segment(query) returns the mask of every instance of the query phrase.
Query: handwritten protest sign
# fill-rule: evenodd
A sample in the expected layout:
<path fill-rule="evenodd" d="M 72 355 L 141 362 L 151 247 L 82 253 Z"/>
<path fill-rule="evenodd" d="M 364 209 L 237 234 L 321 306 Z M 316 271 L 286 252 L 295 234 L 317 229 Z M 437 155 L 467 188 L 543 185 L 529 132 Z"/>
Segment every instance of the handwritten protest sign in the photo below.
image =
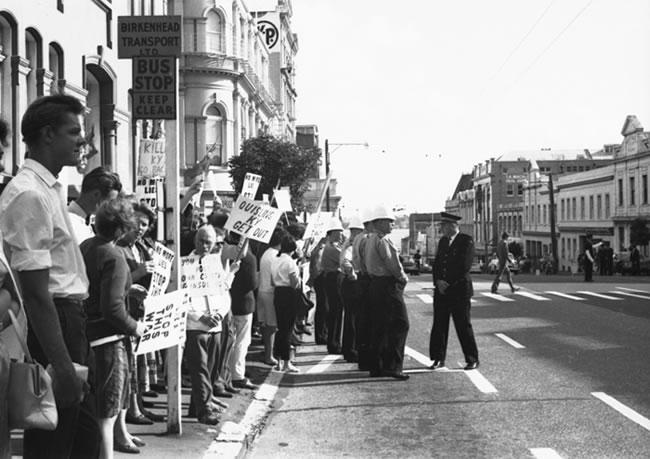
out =
<path fill-rule="evenodd" d="M 194 254 L 181 258 L 180 268 L 181 276 L 180 288 L 188 290 L 191 297 L 199 297 L 211 295 L 216 295 L 228 289 L 225 285 L 225 272 L 222 266 L 221 257 L 219 254 L 210 254 L 201 258 Z"/>
<path fill-rule="evenodd" d="M 162 184 L 164 179 L 156 178 L 140 178 L 137 180 L 135 194 L 139 202 L 145 204 L 154 210 L 160 205 L 160 200 L 164 194 Z"/>
<path fill-rule="evenodd" d="M 293 211 L 291 203 L 289 190 L 279 189 L 274 191 L 274 198 L 276 202 L 278 209 L 284 212 Z"/>
<path fill-rule="evenodd" d="M 149 297 L 144 300 L 144 323 L 148 326 L 147 330 L 140 338 L 135 354 L 139 355 L 167 348 L 181 344 L 185 341 L 186 331 L 186 312 L 189 305 L 189 296 L 187 291 L 178 290 L 159 296 Z"/>
<path fill-rule="evenodd" d="M 165 145 L 165 141 L 161 139 L 156 140 L 148 139 L 144 139 L 140 141 L 139 151 L 138 172 L 138 176 L 147 178 L 158 177 L 166 177 L 166 172 Z"/>
<path fill-rule="evenodd" d="M 260 183 L 262 178 L 262 176 L 255 174 L 250 173 L 246 173 L 242 189 L 241 195 L 252 200 L 254 200 Z"/>
<path fill-rule="evenodd" d="M 166 291 L 170 281 L 172 265 L 175 256 L 174 252 L 168 249 L 160 243 L 156 242 L 153 255 L 154 269 L 148 293 L 148 297 L 163 295 Z"/>
<path fill-rule="evenodd" d="M 332 212 L 317 212 L 319 213 L 312 214 L 304 234 L 303 237 L 304 240 L 310 240 L 317 241 L 324 237 L 326 233 L 326 227 L 332 215 Z"/>
<path fill-rule="evenodd" d="M 264 243 L 268 243 L 271 237 L 273 231 L 282 213 L 279 209 L 268 206 L 270 205 L 261 204 L 241 196 L 237 200 L 225 225 L 225 228 L 241 235 Z"/>

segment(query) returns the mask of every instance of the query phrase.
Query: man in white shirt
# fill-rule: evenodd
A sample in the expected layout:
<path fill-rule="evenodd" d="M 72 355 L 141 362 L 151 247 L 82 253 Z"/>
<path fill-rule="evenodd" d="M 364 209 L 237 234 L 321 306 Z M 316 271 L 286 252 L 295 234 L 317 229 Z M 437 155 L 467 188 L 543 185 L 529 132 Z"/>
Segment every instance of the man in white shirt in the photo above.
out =
<path fill-rule="evenodd" d="M 29 320 L 29 346 L 33 358 L 45 366 L 51 364 L 54 372 L 53 385 L 58 414 L 58 425 L 55 431 L 32 429 L 25 431 L 23 457 L 95 457 L 99 454 L 100 434 L 90 405 L 80 404 L 89 385 L 78 375 L 72 362 L 87 366 L 93 360 L 86 335 L 83 301 L 88 295 L 88 283 L 84 261 L 72 229 L 65 203 L 65 192 L 57 178 L 63 167 L 77 165 L 85 142 L 81 118 L 85 107 L 73 96 L 59 94 L 39 98 L 28 107 L 23 117 L 21 131 L 29 153 L 28 159 L 0 196 L 0 230 L 3 234 L 6 251 L 12 268 L 17 272 L 22 289 L 25 309 Z"/>
<path fill-rule="evenodd" d="M 90 219 L 102 203 L 116 198 L 122 189 L 122 184 L 118 174 L 112 172 L 106 167 L 101 166 L 94 169 L 83 178 L 80 195 L 77 199 L 69 204 L 68 209 L 73 232 L 76 238 L 79 243 L 94 236 L 94 232 L 92 228 Z"/>

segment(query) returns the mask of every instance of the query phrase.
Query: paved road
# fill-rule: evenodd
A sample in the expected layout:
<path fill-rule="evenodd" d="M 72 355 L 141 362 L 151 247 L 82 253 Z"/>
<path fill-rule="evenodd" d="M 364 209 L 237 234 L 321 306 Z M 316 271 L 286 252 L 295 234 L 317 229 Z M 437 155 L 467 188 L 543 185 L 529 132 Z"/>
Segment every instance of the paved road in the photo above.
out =
<path fill-rule="evenodd" d="M 580 282 L 521 282 L 522 290 L 516 294 L 490 295 L 490 278 L 478 276 L 472 314 L 481 356 L 481 366 L 478 371 L 462 372 L 463 358 L 455 334 L 451 333 L 446 370 L 428 371 L 428 341 L 432 318 L 431 283 L 415 277 L 407 289 L 407 303 L 411 323 L 405 367 L 412 377 L 407 383 L 381 378 L 371 379 L 351 365 L 326 353 L 323 346 L 303 346 L 297 358 L 303 374 L 283 376 L 269 419 L 247 455 L 252 458 L 281 457 L 555 457 L 573 458 L 650 457 L 650 369 L 650 340 L 650 284 L 617 283 L 615 279 L 587 284 Z"/>

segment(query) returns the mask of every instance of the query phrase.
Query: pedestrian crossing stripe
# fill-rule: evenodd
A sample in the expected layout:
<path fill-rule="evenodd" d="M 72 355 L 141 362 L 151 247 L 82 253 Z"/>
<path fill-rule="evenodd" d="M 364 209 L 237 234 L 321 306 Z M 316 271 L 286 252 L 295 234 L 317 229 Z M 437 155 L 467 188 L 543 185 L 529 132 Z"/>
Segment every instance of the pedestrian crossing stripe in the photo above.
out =
<path fill-rule="evenodd" d="M 627 292 L 613 291 L 608 293 L 613 293 L 637 298 L 646 299 L 650 300 L 650 296 L 646 296 L 632 293 Z"/>
<path fill-rule="evenodd" d="M 550 299 L 548 298 L 533 294 L 533 293 L 522 291 L 518 291 L 514 293 L 517 295 L 523 296 L 540 301 L 549 301 Z"/>
<path fill-rule="evenodd" d="M 418 294 L 417 297 L 426 304 L 433 304 L 433 297 L 430 295 L 422 294 Z"/>
<path fill-rule="evenodd" d="M 546 291 L 545 293 L 554 295 L 577 301 L 581 301 L 585 300 L 585 298 L 579 297 L 572 295 L 560 292 L 552 291 Z"/>
<path fill-rule="evenodd" d="M 608 295 L 601 294 L 593 292 L 585 291 L 578 291 L 577 293 L 596 297 L 611 300 L 622 300 L 622 298 L 613 297 Z"/>
<path fill-rule="evenodd" d="M 650 294 L 650 291 L 636 289 L 623 287 L 617 286 L 618 289 L 634 292 L 648 294 Z"/>
<path fill-rule="evenodd" d="M 482 295 L 491 298 L 504 302 L 510 302 L 515 301 L 514 299 L 503 296 L 504 295 L 490 293 L 486 292 L 481 292 Z"/>

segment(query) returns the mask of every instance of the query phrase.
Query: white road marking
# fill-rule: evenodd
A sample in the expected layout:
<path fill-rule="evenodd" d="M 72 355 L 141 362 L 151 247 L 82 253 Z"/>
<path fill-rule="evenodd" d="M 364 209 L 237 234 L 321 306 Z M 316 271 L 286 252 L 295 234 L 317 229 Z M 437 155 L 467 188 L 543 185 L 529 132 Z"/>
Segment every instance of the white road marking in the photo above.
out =
<path fill-rule="evenodd" d="M 427 367 L 429 367 L 433 364 L 432 360 L 431 360 L 423 354 L 407 346 L 405 348 L 405 353 L 418 362 Z"/>
<path fill-rule="evenodd" d="M 501 301 L 506 302 L 510 302 L 515 301 L 514 299 L 503 296 L 499 294 L 494 294 L 486 292 L 481 292 L 481 294 L 487 297 L 495 299 Z"/>
<path fill-rule="evenodd" d="M 531 453 L 538 459 L 553 459 L 562 458 L 554 449 L 550 448 L 530 448 Z"/>
<path fill-rule="evenodd" d="M 423 294 L 420 294 L 416 295 L 420 300 L 426 304 L 433 304 L 433 298 L 431 295 Z"/>
<path fill-rule="evenodd" d="M 601 294 L 587 291 L 579 291 L 576 293 L 588 295 L 600 298 L 611 300 L 622 300 L 622 298 L 619 298 Z"/>
<path fill-rule="evenodd" d="M 602 392 L 593 392 L 590 394 L 599 399 L 611 407 L 618 411 L 629 419 L 635 422 L 644 428 L 650 431 L 650 420 L 623 404 L 612 397 Z"/>
<path fill-rule="evenodd" d="M 533 293 L 521 291 L 518 291 L 514 294 L 526 297 L 539 301 L 550 301 L 550 299 L 545 297 L 540 296 Z"/>
<path fill-rule="evenodd" d="M 623 287 L 617 286 L 618 289 L 620 289 L 635 292 L 650 294 L 650 292 L 648 291 L 636 289 Z"/>
<path fill-rule="evenodd" d="M 516 341 L 502 333 L 494 333 L 496 334 L 494 335 L 503 340 L 507 343 L 514 347 L 514 348 L 521 349 L 525 348 L 526 347 L 522 345 Z"/>
<path fill-rule="evenodd" d="M 339 359 L 343 359 L 341 355 L 326 355 L 321 361 L 321 362 L 317 364 L 308 370 L 306 374 L 320 373 L 324 371 L 335 361 Z"/>
<path fill-rule="evenodd" d="M 468 370 L 464 372 L 479 390 L 484 393 L 496 393 L 499 391 L 477 370 Z M 461 367 L 464 367 L 464 363 L 458 362 Z"/>
<path fill-rule="evenodd" d="M 566 298 L 573 300 L 580 301 L 585 300 L 584 298 L 575 296 L 560 292 L 552 291 L 547 291 L 544 293 L 551 294 Z"/>
<path fill-rule="evenodd" d="M 613 293 L 637 298 L 646 299 L 650 300 L 650 296 L 639 295 L 637 294 L 627 292 L 617 291 L 611 291 L 608 293 Z"/>

